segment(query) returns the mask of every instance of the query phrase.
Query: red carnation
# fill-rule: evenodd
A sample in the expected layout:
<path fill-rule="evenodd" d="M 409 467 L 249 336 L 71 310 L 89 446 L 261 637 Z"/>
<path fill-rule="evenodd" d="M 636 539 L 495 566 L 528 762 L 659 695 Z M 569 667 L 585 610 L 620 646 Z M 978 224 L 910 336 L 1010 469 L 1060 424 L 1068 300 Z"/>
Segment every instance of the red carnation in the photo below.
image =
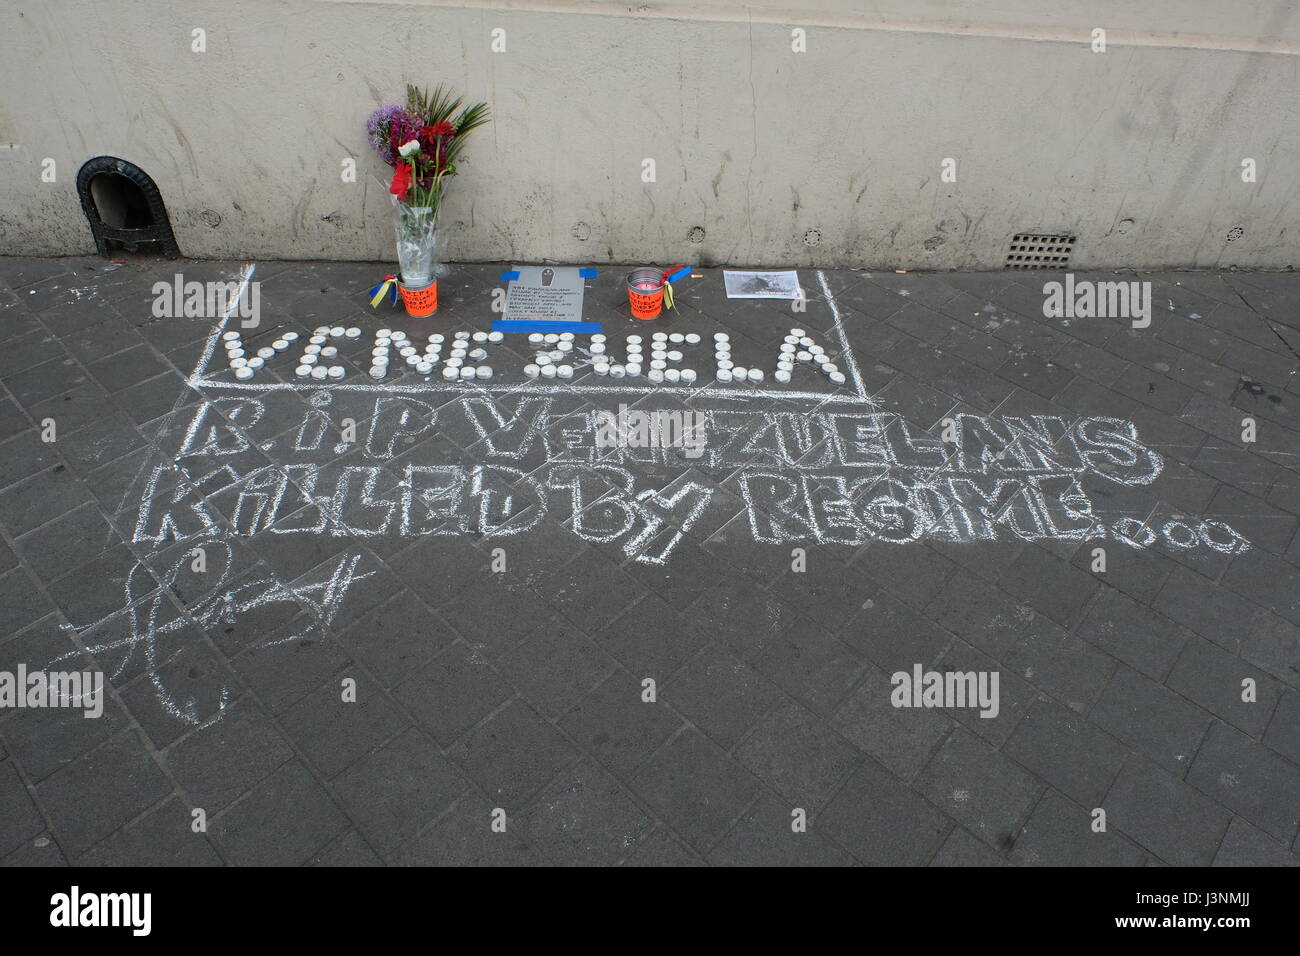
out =
<path fill-rule="evenodd" d="M 405 162 L 399 162 L 396 167 L 389 191 L 401 201 L 406 202 L 412 182 L 412 172 L 410 164 Z"/>
<path fill-rule="evenodd" d="M 452 136 L 456 135 L 456 130 L 450 122 L 444 121 L 433 124 L 432 131 L 433 135 L 438 136 Z"/>

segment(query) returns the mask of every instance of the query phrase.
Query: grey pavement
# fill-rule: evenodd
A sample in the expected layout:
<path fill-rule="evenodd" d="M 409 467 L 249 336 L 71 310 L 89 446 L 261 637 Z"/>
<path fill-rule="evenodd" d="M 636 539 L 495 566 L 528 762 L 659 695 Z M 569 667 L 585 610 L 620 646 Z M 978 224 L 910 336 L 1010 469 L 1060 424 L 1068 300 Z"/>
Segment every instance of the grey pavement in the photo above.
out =
<path fill-rule="evenodd" d="M 88 720 L 77 707 L 0 708 L 0 861 L 8 865 L 232 864 L 946 865 L 1294 865 L 1300 861 L 1300 376 L 1300 277 L 1281 273 L 1076 275 L 1076 280 L 1150 282 L 1154 312 L 1146 329 L 1119 318 L 1045 318 L 1042 272 L 920 275 L 800 270 L 807 306 L 725 298 L 720 270 L 699 269 L 679 286 L 677 315 L 647 323 L 630 319 L 617 266 L 587 284 L 585 318 L 601 323 L 615 355 L 633 333 L 698 332 L 704 342 L 681 348 L 699 378 L 692 386 L 601 376 L 585 356 L 572 379 L 526 379 L 529 346 L 520 334 L 487 345 L 493 378 L 451 382 L 394 365 L 383 380 L 366 375 L 376 329 L 403 329 L 421 348 L 430 334 L 490 330 L 502 265 L 455 265 L 440 281 L 440 311 L 424 320 L 366 302 L 382 264 L 258 262 L 259 324 L 242 329 L 239 315 L 155 316 L 155 282 L 238 280 L 244 263 L 0 258 L 0 672 L 85 670 L 105 675 L 104 715 Z M 704 453 L 594 444 L 595 415 L 625 405 L 644 411 L 699 412 L 707 423 Z M 996 716 L 970 706 L 898 706 L 895 674 L 997 675 Z M 790 328 L 799 328 L 849 374 L 841 387 L 803 362 L 788 387 L 772 380 L 777 354 Z M 344 379 L 298 378 L 294 358 L 317 327 L 362 329 L 360 338 L 332 338 Z M 245 382 L 228 370 L 219 333 L 239 329 L 249 354 L 293 330 L 302 338 Z M 710 342 L 728 333 L 734 362 L 767 371 L 761 384 L 716 382 Z"/>

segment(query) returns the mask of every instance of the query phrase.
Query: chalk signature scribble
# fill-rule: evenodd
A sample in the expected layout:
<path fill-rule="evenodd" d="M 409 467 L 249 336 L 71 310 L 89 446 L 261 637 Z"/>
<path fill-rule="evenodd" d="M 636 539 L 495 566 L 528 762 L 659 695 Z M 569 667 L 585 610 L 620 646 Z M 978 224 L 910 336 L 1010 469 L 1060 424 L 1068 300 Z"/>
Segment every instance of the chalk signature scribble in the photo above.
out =
<path fill-rule="evenodd" d="M 85 650 L 106 664 L 109 680 L 114 682 L 138 663 L 151 683 L 161 709 L 186 724 L 201 728 L 220 718 L 230 702 L 229 687 L 221 686 L 213 700 L 200 701 L 192 695 L 180 699 L 167 687 L 163 674 L 166 667 L 184 648 L 177 643 L 193 624 L 207 631 L 236 623 L 241 616 L 279 602 L 311 610 L 307 622 L 280 635 L 265 635 L 257 638 L 261 646 L 303 639 L 317 634 L 334 621 L 351 587 L 375 572 L 358 572 L 361 554 L 341 554 L 333 560 L 323 578 L 286 585 L 267 575 L 238 575 L 229 541 L 209 537 L 193 543 L 204 552 L 207 571 L 194 573 L 190 549 L 156 579 L 142 561 L 133 567 L 124 586 L 124 610 L 102 620 L 70 629 L 84 640 Z M 185 605 L 185 615 L 177 614 L 167 596 L 182 580 L 200 589 Z M 127 634 L 98 640 L 94 637 L 101 625 L 118 614 L 125 618 Z"/>

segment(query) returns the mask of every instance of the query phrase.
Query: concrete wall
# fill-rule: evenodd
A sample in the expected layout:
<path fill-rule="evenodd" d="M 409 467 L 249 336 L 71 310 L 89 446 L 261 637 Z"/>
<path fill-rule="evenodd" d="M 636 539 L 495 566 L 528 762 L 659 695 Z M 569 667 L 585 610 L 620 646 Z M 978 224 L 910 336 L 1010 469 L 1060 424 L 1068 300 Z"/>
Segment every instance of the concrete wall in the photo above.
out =
<path fill-rule="evenodd" d="M 401 99 L 404 82 L 448 82 L 493 106 L 497 121 L 477 134 L 445 209 L 452 259 L 839 265 L 936 269 L 1001 267 L 1010 235 L 1026 229 L 1077 233 L 1076 266 L 1286 266 L 1293 264 L 1300 199 L 1300 14 L 1290 1 L 1093 0 L 1068 11 L 1043 11 L 1041 0 L 810 1 L 815 10 L 793 12 L 790 0 L 627 7 L 605 2 L 511 3 L 342 0 L 8 0 L 0 10 L 0 254 L 61 254 L 94 250 L 75 192 L 75 171 L 88 158 L 107 153 L 139 164 L 161 187 L 183 252 L 194 257 L 393 259 L 386 169 L 366 148 L 362 123 L 373 106 Z M 342 160 L 358 159 L 358 182 L 342 182 Z M 1089 49 L 1094 27 L 1107 29 L 1107 52 Z M 795 27 L 807 30 L 807 53 L 791 51 Z M 940 181 L 944 158 L 957 161 L 957 182 Z M 193 29 L 205 29 L 207 52 L 191 52 Z M 489 49 L 494 28 L 506 30 L 506 52 Z M 56 160 L 56 182 L 41 182 L 41 162 Z M 1255 159 L 1257 182 L 1242 182 L 1241 162 Z M 645 158 L 656 160 L 656 182 L 641 181 Z"/>

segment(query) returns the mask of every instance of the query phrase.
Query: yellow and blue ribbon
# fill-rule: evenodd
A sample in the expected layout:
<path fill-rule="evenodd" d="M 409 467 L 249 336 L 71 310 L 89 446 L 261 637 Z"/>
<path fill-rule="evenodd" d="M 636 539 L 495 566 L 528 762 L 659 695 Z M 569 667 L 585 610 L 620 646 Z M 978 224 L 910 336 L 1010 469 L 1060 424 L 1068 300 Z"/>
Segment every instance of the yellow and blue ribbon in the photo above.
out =
<path fill-rule="evenodd" d="M 390 296 L 390 303 L 396 304 L 398 297 L 397 281 L 398 277 L 395 273 L 385 276 L 384 281 L 370 290 L 368 294 L 372 296 L 370 303 L 374 309 L 386 295 Z"/>
<path fill-rule="evenodd" d="M 681 279 L 689 275 L 691 270 L 689 266 L 679 266 L 672 269 L 665 271 L 663 278 L 664 282 L 664 303 L 666 308 L 671 310 L 674 306 L 674 297 L 672 287 L 672 283 Z"/>

